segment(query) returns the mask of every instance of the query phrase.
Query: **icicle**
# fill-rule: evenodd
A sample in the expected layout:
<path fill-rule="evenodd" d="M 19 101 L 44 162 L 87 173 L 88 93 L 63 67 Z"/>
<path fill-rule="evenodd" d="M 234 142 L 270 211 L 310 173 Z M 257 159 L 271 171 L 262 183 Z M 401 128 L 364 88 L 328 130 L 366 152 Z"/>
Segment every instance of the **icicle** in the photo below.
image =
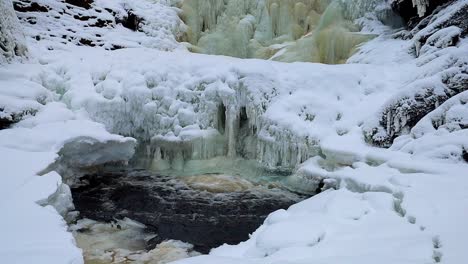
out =
<path fill-rule="evenodd" d="M 412 0 L 413 6 L 417 8 L 418 14 L 421 17 L 423 17 L 425 14 L 429 5 L 429 1 L 427 0 Z"/>

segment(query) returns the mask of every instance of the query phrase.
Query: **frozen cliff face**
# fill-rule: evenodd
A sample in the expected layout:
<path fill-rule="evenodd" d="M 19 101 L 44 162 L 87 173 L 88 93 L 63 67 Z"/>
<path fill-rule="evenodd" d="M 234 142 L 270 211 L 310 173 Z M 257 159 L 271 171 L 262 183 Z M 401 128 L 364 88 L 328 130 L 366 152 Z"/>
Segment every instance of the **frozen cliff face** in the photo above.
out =
<path fill-rule="evenodd" d="M 382 7 L 386 2 L 377 0 L 359 1 L 326 0 L 284 1 L 263 0 L 257 1 L 248 0 L 222 1 L 198 0 L 187 0 L 182 3 L 182 18 L 187 25 L 185 40 L 193 45 L 188 45 L 192 51 L 210 54 L 225 55 L 243 58 L 259 58 L 290 62 L 295 61 L 307 61 L 329 63 L 333 64 L 345 62 L 352 53 L 357 45 L 373 37 L 358 32 L 360 28 L 352 22 L 356 19 L 362 17 L 369 11 L 374 11 L 378 6 Z M 392 14 L 381 11 L 381 20 Z"/>
<path fill-rule="evenodd" d="M 13 6 L 10 0 L 1 0 L 0 3 L 0 64 L 5 62 L 11 59 L 15 56 L 20 56 L 25 54 L 26 48 L 19 24 L 17 20 L 16 15 L 13 10 Z"/>
<path fill-rule="evenodd" d="M 468 32 L 467 16 L 468 4 L 465 0 L 456 2 L 424 19 L 411 31 L 406 33 L 406 38 L 411 38 L 415 46 L 412 47 L 419 69 L 414 78 L 397 94 L 392 97 L 382 109 L 378 126 L 371 123 L 375 121 L 368 122 L 369 126 L 365 129 L 368 139 L 374 144 L 387 147 L 391 145 L 394 139 L 400 135 L 406 134 L 425 116 L 450 98 L 468 89 L 468 57 L 465 50 L 467 45 L 465 37 Z"/>

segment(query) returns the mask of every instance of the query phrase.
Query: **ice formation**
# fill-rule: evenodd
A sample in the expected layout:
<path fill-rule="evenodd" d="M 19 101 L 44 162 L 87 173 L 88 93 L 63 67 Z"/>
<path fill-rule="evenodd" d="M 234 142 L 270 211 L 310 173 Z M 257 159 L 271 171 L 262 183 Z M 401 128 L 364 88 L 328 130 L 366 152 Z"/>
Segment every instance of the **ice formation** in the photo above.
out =
<path fill-rule="evenodd" d="M 421 17 L 426 14 L 426 10 L 428 5 L 429 5 L 429 1 L 427 0 L 412 0 L 413 6 L 417 8 L 418 12 L 418 15 Z"/>
<path fill-rule="evenodd" d="M 194 45 L 189 47 L 194 51 L 209 54 L 226 55 L 243 58 L 253 58 L 272 59 L 282 61 L 307 61 L 329 63 L 333 64 L 345 62 L 352 53 L 357 45 L 370 39 L 371 35 L 359 33 L 359 27 L 353 23 L 354 19 L 361 17 L 367 12 L 372 10 L 385 2 L 376 0 L 365 1 L 319 0 L 292 1 L 254 0 L 217 1 L 203 0 L 187 0 L 182 2 L 182 18 L 187 25 L 185 40 Z"/>
<path fill-rule="evenodd" d="M 260 164 L 262 168 L 287 171 L 286 184 L 296 191 L 320 194 L 285 211 L 277 211 L 243 244 L 214 249 L 210 255 L 186 260 L 180 263 L 409 263 L 422 262 L 465 263 L 468 233 L 466 203 L 468 146 L 467 139 L 467 14 L 468 0 L 455 0 L 422 19 L 414 29 L 397 32 L 387 26 L 392 20 L 387 1 L 229 1 L 187 0 L 176 8 L 167 1 L 117 1 L 95 0 L 88 10 L 57 0 L 15 1 L 46 6 L 47 12 L 16 12 L 24 29 L 31 59 L 28 63 L 2 65 L 0 71 L 0 158 L 0 209 L 7 213 L 0 218 L 0 253 L 2 260 L 11 263 L 84 263 L 81 254 L 63 220 L 71 208 L 66 175 L 49 172 L 57 161 L 88 167 L 103 163 L 128 160 L 138 139 L 137 158 L 147 166 L 157 169 L 174 169 L 184 175 L 198 175 L 202 164 L 217 168 L 248 166 L 239 169 L 241 174 Z M 286 63 L 188 53 L 183 45 L 196 52 L 287 61 L 348 62 L 343 65 L 328 65 L 309 63 Z M 130 12 L 142 19 L 137 28 L 125 28 L 121 22 Z M 1 34 L 8 37 L 6 53 L 11 57 L 11 34 Z M 229 188 L 249 188 L 244 185 L 228 181 Z M 428 1 L 418 1 L 419 12 L 423 11 Z M 197 187 L 217 191 L 207 184 L 201 183 Z M 7 21 L 18 23 L 1 15 L 0 26 Z M 367 145 L 365 141 L 388 148 L 382 149 Z M 93 26 L 100 20 L 107 21 L 103 27 Z M 182 9 L 183 26 L 178 15 L 178 7 Z"/>

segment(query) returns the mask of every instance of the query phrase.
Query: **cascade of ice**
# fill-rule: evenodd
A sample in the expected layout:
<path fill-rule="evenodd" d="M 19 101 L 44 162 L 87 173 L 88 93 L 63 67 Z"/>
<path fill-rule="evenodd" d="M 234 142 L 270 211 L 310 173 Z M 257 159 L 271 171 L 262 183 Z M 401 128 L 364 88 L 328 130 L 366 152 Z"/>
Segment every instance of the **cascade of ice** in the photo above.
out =
<path fill-rule="evenodd" d="M 197 130 L 194 134 L 181 132 L 176 136 L 171 133 L 164 136 L 158 135 L 153 137 L 149 145 L 140 150 L 140 156 L 148 157 L 144 166 L 160 171 L 171 170 L 185 171 L 190 170 L 196 171 L 201 166 L 210 166 L 208 160 L 223 157 L 230 162 L 235 159 L 256 160 L 265 168 L 276 170 L 291 170 L 310 157 L 318 154 L 317 142 L 298 136 L 291 132 L 279 128 L 262 118 L 264 109 L 249 98 L 249 91 L 241 84 L 234 87 L 236 91 L 228 97 L 220 98 L 204 97 L 200 105 L 211 118 L 204 119 L 208 128 L 201 132 Z M 228 166 L 225 162 L 220 165 L 218 160 L 214 160 L 215 166 Z"/>
<path fill-rule="evenodd" d="M 184 0 L 182 6 L 183 13 L 182 18 L 188 26 L 185 41 L 190 42 L 192 51 L 210 54 L 225 55 L 243 58 L 252 58 L 273 59 L 283 61 L 305 61 L 329 63 L 342 63 L 349 57 L 356 46 L 372 36 L 357 33 L 360 29 L 352 22 L 385 1 L 379 0 L 292 0 L 288 1 L 276 0 L 233 0 L 229 1 L 213 0 Z"/>
<path fill-rule="evenodd" d="M 358 30 L 354 24 L 343 17 L 343 8 L 339 1 L 335 1 L 329 5 L 321 16 L 318 24 L 315 30 L 299 40 L 294 44 L 286 48 L 280 55 L 272 57 L 275 60 L 291 62 L 296 61 L 308 61 L 328 63 L 331 64 L 344 63 L 348 57 L 352 54 L 353 49 L 359 44 L 369 39 L 370 36 L 357 33 L 353 33 Z"/>

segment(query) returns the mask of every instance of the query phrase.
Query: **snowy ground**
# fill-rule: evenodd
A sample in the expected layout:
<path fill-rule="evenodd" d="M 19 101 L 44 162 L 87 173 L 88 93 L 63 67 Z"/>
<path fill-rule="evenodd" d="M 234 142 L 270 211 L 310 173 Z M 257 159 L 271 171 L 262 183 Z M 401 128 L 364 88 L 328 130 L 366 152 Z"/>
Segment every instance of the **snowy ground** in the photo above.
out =
<path fill-rule="evenodd" d="M 379 126 L 380 115 L 399 98 L 416 98 L 421 86 L 442 95 L 445 91 L 443 77 L 466 74 L 468 62 L 468 41 L 462 38 L 455 47 L 447 42 L 460 31 L 453 27 L 432 35 L 426 46 L 416 47 L 420 57 L 415 57 L 415 44 L 420 36 L 432 30 L 430 26 L 412 39 L 394 39 L 390 32 L 380 31 L 381 35 L 368 43 L 344 65 L 328 65 L 305 63 L 288 64 L 261 60 L 244 60 L 227 57 L 192 54 L 175 42 L 177 20 L 175 11 L 157 2 L 156 8 L 172 19 L 163 21 L 149 12 L 141 14 L 151 22 L 143 32 L 134 32 L 118 25 L 98 30 L 75 26 L 71 20 L 56 21 L 36 13 L 37 25 L 24 23 L 30 60 L 0 66 L 0 118 L 23 119 L 10 129 L 0 130 L 0 167 L 5 168 L 0 175 L 0 209 L 4 213 L 0 220 L 0 254 L 4 263 L 83 263 L 81 255 L 62 217 L 73 206 L 67 198 L 67 187 L 56 172 L 42 173 L 58 158 L 60 150 L 68 144 L 79 147 L 81 143 L 96 146 L 92 151 L 84 149 L 62 154 L 85 166 L 100 164 L 108 161 L 127 160 L 133 153 L 134 139 L 116 134 L 160 142 L 203 142 L 193 157 L 212 157 L 216 152 L 207 145 L 218 124 L 216 119 L 220 103 L 227 108 L 227 123 L 235 123 L 241 109 L 246 108 L 250 127 L 258 131 L 254 143 L 246 151 L 266 166 L 294 167 L 296 172 L 288 180 L 292 187 L 314 190 L 321 179 L 329 189 L 288 209 L 273 213 L 248 241 L 235 246 L 223 246 L 212 251 L 210 255 L 183 260 L 177 263 L 450 263 L 458 264 L 468 262 L 466 247 L 468 243 L 468 167 L 463 157 L 468 149 L 468 93 L 464 91 L 448 100 L 411 127 L 407 125 L 404 113 L 392 125 L 400 135 L 389 149 L 372 147 L 365 143 L 365 136 L 378 126 L 378 137 L 387 137 L 391 129 Z M 59 29 L 73 25 L 74 34 L 82 35 L 101 43 L 103 47 L 82 47 L 77 37 L 65 43 L 48 35 L 44 27 Z M 232 153 L 237 143 L 231 139 L 238 131 L 227 131 L 227 154 Z M 142 0 L 133 2 L 135 11 L 149 9 L 154 5 Z M 441 15 L 442 19 L 468 1 L 458 0 Z M 105 50 L 119 43 L 131 49 Z M 150 30 L 162 23 L 167 30 Z M 163 38 L 164 46 L 153 45 Z"/>

